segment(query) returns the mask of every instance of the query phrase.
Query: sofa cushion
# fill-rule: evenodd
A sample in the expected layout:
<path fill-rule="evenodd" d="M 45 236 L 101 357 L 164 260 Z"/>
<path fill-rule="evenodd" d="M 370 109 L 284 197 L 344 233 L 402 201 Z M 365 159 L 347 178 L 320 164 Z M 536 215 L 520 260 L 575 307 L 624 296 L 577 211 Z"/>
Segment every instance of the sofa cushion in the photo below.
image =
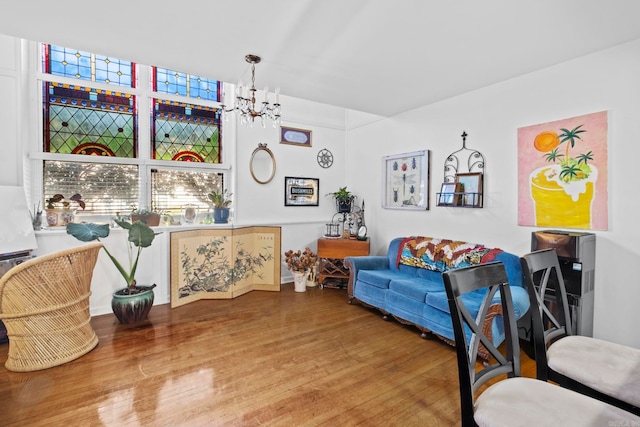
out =
<path fill-rule="evenodd" d="M 360 270 L 357 276 L 357 280 L 365 283 L 382 289 L 386 289 L 389 287 L 389 283 L 392 279 L 406 277 L 396 272 L 389 270 Z"/>
<path fill-rule="evenodd" d="M 388 289 L 382 289 L 372 285 L 363 282 L 359 282 L 358 286 L 354 289 L 354 297 L 363 302 L 374 306 L 384 310 L 385 308 L 385 299 Z"/>
<path fill-rule="evenodd" d="M 524 315 L 529 309 L 529 301 L 526 289 L 518 287 L 510 286 L 514 309 L 515 318 L 518 319 Z M 483 296 L 486 290 L 481 290 L 470 292 L 462 296 L 462 300 L 469 310 L 470 314 L 474 316 L 477 314 Z M 431 292 L 427 295 L 425 300 L 427 304 L 444 312 L 450 313 L 446 292 Z M 497 294 L 491 302 L 499 303 L 501 297 Z"/>
<path fill-rule="evenodd" d="M 439 292 L 443 290 L 443 284 L 436 281 L 414 277 L 415 278 L 394 278 L 389 285 L 389 289 L 406 296 L 414 300 L 425 303 L 427 294 L 431 292 Z"/>

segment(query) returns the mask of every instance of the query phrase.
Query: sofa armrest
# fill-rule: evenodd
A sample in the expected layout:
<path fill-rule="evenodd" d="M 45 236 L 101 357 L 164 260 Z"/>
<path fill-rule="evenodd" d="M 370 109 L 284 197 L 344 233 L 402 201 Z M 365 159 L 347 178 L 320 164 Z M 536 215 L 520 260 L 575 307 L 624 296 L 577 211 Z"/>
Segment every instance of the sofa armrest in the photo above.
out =
<path fill-rule="evenodd" d="M 359 256 L 353 257 L 349 256 L 344 258 L 344 264 L 349 270 L 348 293 L 349 301 L 353 300 L 353 288 L 359 270 L 383 270 L 389 268 L 389 260 L 387 256 Z"/>

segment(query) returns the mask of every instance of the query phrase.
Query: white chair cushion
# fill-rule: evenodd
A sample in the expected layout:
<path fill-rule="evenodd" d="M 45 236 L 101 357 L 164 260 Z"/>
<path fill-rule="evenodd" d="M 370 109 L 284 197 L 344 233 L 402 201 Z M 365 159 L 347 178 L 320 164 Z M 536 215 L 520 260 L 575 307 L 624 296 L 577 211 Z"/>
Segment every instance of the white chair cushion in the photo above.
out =
<path fill-rule="evenodd" d="M 624 425 L 629 426 L 640 425 L 640 418 L 628 412 L 602 402 L 550 383 L 530 378 L 519 377 L 502 380 L 487 388 L 476 400 L 474 416 L 475 420 L 479 427 L 500 426 L 564 426 L 595 427 Z"/>
<path fill-rule="evenodd" d="M 634 405 L 640 407 L 640 350 L 617 344 L 589 337 L 579 336 L 567 336 L 553 343 L 549 348 L 547 352 L 549 367 L 555 371 L 588 386 L 605 394 Z"/>

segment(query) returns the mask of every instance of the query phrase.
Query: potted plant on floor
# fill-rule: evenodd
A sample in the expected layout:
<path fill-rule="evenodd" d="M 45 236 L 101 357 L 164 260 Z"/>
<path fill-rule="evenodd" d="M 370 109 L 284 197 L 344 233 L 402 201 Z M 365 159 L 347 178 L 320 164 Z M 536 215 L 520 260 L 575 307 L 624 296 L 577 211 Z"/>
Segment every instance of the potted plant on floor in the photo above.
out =
<path fill-rule="evenodd" d="M 208 197 L 211 202 L 213 206 L 214 218 L 214 223 L 227 223 L 228 221 L 230 211 L 229 207 L 233 201 L 229 198 L 232 194 L 225 190 L 219 192 L 215 190 L 208 194 Z"/>
<path fill-rule="evenodd" d="M 65 225 L 74 221 L 77 208 L 84 210 L 85 208 L 85 203 L 80 194 L 75 194 L 67 199 L 61 194 L 54 194 L 51 198 L 45 199 L 45 208 L 47 225 L 52 227 Z"/>
<path fill-rule="evenodd" d="M 285 261 L 288 269 L 292 271 L 294 278 L 294 287 L 296 292 L 306 292 L 306 287 L 307 277 L 311 269 L 315 264 L 317 260 L 317 255 L 311 251 L 308 247 L 303 251 L 298 250 L 297 252 L 290 250 L 284 253 L 285 257 Z"/>
<path fill-rule="evenodd" d="M 116 290 L 112 296 L 112 309 L 119 321 L 124 324 L 135 323 L 146 319 L 154 301 L 154 294 L 153 289 L 156 285 L 145 286 L 137 284 L 135 277 L 140 255 L 143 249 L 150 246 L 157 234 L 146 224 L 140 221 L 131 223 L 115 219 L 116 224 L 122 228 L 128 231 L 129 261 L 127 268 L 119 261 L 107 247 L 103 246 L 104 250 L 124 279 L 127 287 Z M 66 232 L 81 241 L 88 242 L 105 238 L 110 234 L 109 224 L 86 223 L 68 223 Z"/>

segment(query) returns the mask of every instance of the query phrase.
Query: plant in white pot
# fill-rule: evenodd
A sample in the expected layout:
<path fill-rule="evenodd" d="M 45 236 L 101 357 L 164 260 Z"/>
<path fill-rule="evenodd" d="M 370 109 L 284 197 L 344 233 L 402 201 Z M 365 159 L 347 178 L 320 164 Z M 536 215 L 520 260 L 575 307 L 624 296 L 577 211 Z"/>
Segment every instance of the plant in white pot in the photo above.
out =
<path fill-rule="evenodd" d="M 124 279 L 127 287 L 119 289 L 113 293 L 112 308 L 119 321 L 124 324 L 135 323 L 146 319 L 154 301 L 153 289 L 156 285 L 138 285 L 135 278 L 140 255 L 143 249 L 150 246 L 157 234 L 146 224 L 140 221 L 130 223 L 126 221 L 115 220 L 118 226 L 128 231 L 128 268 L 115 257 L 113 253 L 103 246 L 104 250 Z M 87 223 L 68 223 L 66 229 L 68 234 L 83 242 L 98 241 L 102 238 L 106 238 L 110 233 L 109 224 Z"/>
<path fill-rule="evenodd" d="M 229 198 L 233 193 L 229 193 L 226 189 L 219 192 L 215 190 L 208 194 L 208 197 L 211 202 L 213 206 L 214 218 L 214 223 L 227 223 L 228 221 L 230 211 L 229 207 L 233 201 Z"/>
<path fill-rule="evenodd" d="M 307 279 L 310 272 L 317 260 L 317 255 L 311 251 L 308 247 L 303 251 L 298 250 L 297 252 L 290 250 L 284 253 L 285 257 L 285 262 L 288 268 L 292 271 L 294 278 L 294 288 L 296 292 L 305 292 Z"/>
<path fill-rule="evenodd" d="M 85 208 L 85 203 L 80 194 L 75 194 L 68 198 L 61 194 L 54 194 L 53 196 L 45 200 L 45 208 L 47 225 L 51 227 L 65 225 L 74 222 L 77 208 L 84 210 Z"/>

